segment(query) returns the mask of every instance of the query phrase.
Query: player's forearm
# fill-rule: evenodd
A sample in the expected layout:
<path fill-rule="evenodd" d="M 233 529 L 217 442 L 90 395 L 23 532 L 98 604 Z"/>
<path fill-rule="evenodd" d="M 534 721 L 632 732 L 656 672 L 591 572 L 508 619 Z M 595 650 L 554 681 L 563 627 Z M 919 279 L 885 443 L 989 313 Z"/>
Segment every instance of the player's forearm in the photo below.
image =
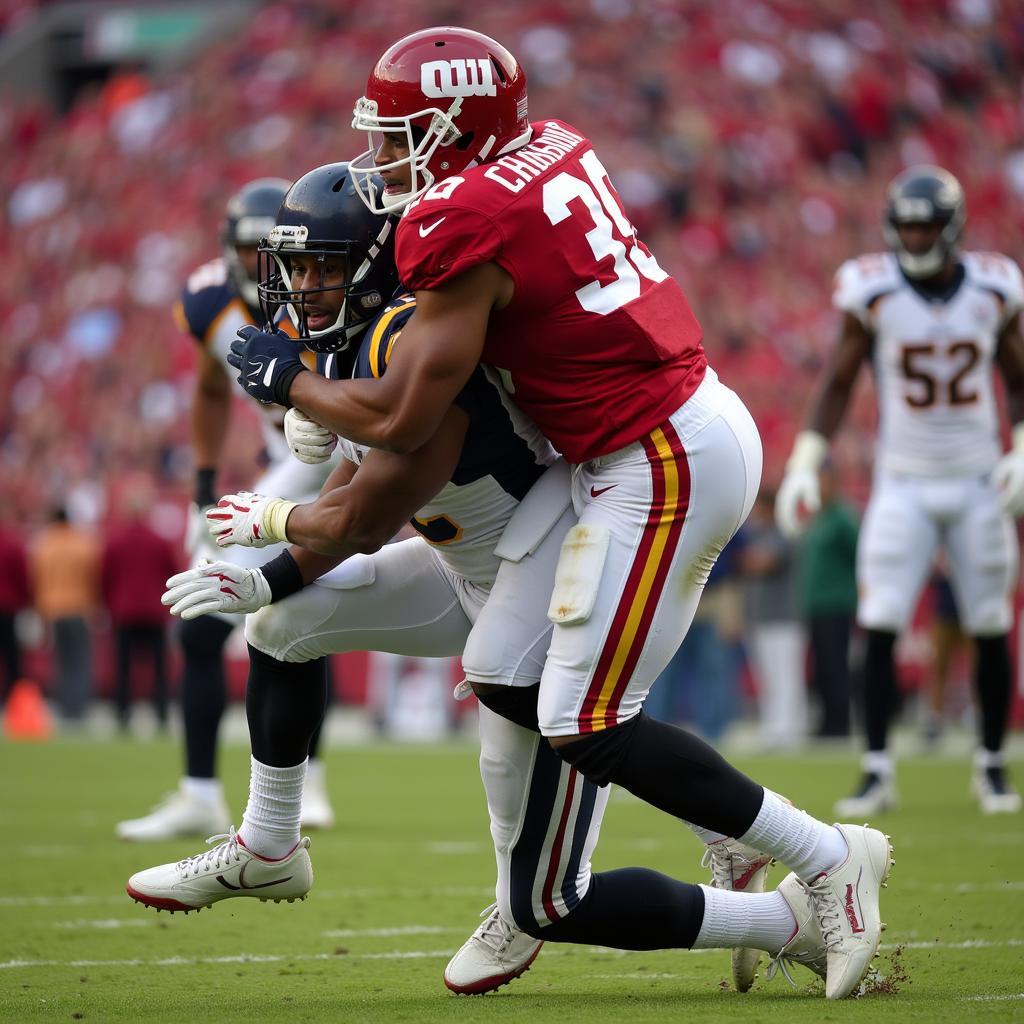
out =
<path fill-rule="evenodd" d="M 296 378 L 289 392 L 289 401 L 300 408 L 323 426 L 356 443 L 403 454 L 414 451 L 431 439 L 448 404 L 441 404 L 440 411 L 426 407 L 424 402 L 408 400 L 384 379 L 356 379 L 340 381 L 329 380 L 312 373 L 301 373 Z"/>
<path fill-rule="evenodd" d="M 378 514 L 376 510 L 365 507 L 360 503 L 354 489 L 343 487 L 323 495 L 314 502 L 298 505 L 292 509 L 287 518 L 286 531 L 288 541 L 313 553 L 340 561 L 358 553 L 374 553 L 391 539 L 404 522 L 404 518 L 394 522 L 390 516 Z"/>
<path fill-rule="evenodd" d="M 289 550 L 301 573 L 304 584 L 309 584 L 334 568 L 344 560 L 341 556 L 321 554 L 298 546 L 292 546 Z"/>
<path fill-rule="evenodd" d="M 824 385 L 815 402 L 807 425 L 809 429 L 830 440 L 838 430 L 849 405 L 852 392 L 852 383 L 841 379 L 831 378 Z"/>
<path fill-rule="evenodd" d="M 220 462 L 230 423 L 232 398 L 230 391 L 211 390 L 199 389 L 195 395 L 191 413 L 191 435 L 196 468 L 216 468 Z"/>

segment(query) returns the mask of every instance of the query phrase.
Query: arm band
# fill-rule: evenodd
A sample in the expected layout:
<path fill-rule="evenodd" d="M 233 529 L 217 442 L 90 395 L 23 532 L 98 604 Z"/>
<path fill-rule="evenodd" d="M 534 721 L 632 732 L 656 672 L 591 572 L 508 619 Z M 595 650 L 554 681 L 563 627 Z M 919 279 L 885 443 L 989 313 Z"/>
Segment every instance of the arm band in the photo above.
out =
<path fill-rule="evenodd" d="M 217 503 L 217 497 L 214 490 L 215 486 L 216 469 L 212 467 L 196 469 L 195 500 L 198 507 L 204 509 Z"/>
<path fill-rule="evenodd" d="M 279 601 L 304 588 L 305 584 L 299 567 L 289 551 L 286 550 L 259 568 L 270 587 L 271 597 L 271 603 Z"/>

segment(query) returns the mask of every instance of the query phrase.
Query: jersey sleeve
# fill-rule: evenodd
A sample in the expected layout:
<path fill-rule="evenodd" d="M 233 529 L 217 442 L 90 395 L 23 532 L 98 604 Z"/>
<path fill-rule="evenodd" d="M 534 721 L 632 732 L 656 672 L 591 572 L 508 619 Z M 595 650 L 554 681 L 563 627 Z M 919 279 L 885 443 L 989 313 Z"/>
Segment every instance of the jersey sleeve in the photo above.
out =
<path fill-rule="evenodd" d="M 394 347 L 403 329 L 415 310 L 415 298 L 407 295 L 399 298 L 382 311 L 366 332 L 356 360 L 355 376 L 366 378 L 378 378 L 382 376 L 391 358 Z"/>
<path fill-rule="evenodd" d="M 841 312 L 850 314 L 866 326 L 870 328 L 870 316 L 872 308 L 878 299 L 896 289 L 899 283 L 894 280 L 891 263 L 886 254 L 868 254 L 845 262 L 840 266 L 835 275 L 832 301 L 835 308 Z"/>
<path fill-rule="evenodd" d="M 411 291 L 434 289 L 476 265 L 494 260 L 501 246 L 501 236 L 494 222 L 479 211 L 465 207 L 425 200 L 410 209 L 400 222 L 396 238 L 396 263 L 403 286 Z"/>
<path fill-rule="evenodd" d="M 174 312 L 175 319 L 181 329 L 192 335 L 199 344 L 205 345 L 212 326 L 222 312 L 235 299 L 235 292 L 228 279 L 226 268 L 222 261 L 216 260 L 199 267 L 191 274 L 182 291 Z"/>
<path fill-rule="evenodd" d="M 980 285 L 997 295 L 1002 306 L 1000 330 L 1024 310 L 1024 277 L 1018 264 L 1012 259 L 1000 253 L 990 252 L 977 252 L 968 254 L 972 272 Z"/>

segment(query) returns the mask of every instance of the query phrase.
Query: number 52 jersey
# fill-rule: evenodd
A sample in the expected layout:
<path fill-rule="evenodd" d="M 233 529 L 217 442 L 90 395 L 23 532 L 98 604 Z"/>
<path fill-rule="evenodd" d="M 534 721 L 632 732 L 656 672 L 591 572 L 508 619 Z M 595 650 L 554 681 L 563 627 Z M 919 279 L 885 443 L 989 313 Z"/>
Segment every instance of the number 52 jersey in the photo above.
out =
<path fill-rule="evenodd" d="M 683 293 L 638 238 L 591 143 L 567 124 L 552 120 L 533 123 L 530 143 L 439 182 L 406 209 L 396 235 L 396 260 L 403 287 L 413 291 L 435 289 L 477 265 L 494 261 L 513 278 L 515 293 L 507 308 L 491 310 L 481 362 L 497 369 L 517 404 L 570 462 L 578 463 L 618 450 L 648 434 L 684 404 L 702 381 L 706 367 L 699 326 Z"/>
<path fill-rule="evenodd" d="M 998 253 L 965 252 L 948 291 L 938 297 L 922 291 L 903 275 L 893 254 L 869 254 L 844 263 L 837 271 L 833 305 L 857 318 L 874 338 L 873 361 L 879 412 L 877 467 L 882 471 L 921 476 L 983 475 L 993 468 L 1001 452 L 998 419 L 993 383 L 993 368 L 1000 332 L 1024 307 L 1024 281 L 1017 263 Z"/>

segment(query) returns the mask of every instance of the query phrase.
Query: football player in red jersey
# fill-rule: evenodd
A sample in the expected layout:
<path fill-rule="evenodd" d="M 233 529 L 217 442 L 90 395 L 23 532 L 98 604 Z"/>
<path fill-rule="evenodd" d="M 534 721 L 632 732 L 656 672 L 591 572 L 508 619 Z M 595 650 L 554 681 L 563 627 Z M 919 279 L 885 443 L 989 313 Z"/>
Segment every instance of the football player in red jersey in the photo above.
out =
<path fill-rule="evenodd" d="M 592 146 L 575 128 L 557 120 L 528 122 L 524 70 L 504 47 L 480 33 L 448 27 L 408 35 L 384 52 L 355 108 L 354 127 L 370 132 L 370 149 L 352 163 L 365 203 L 377 212 L 405 210 L 397 233 L 396 256 L 402 283 L 417 294 L 417 314 L 386 375 L 374 380 L 328 381 L 301 370 L 281 338 L 253 332 L 233 345 L 240 384 L 257 399 L 301 407 L 319 423 L 359 443 L 409 453 L 428 440 L 479 361 L 497 369 L 509 393 L 573 465 L 573 503 L 579 519 L 563 546 L 548 614 L 556 626 L 537 697 L 478 671 L 486 644 L 470 642 L 463 663 L 481 701 L 500 715 L 525 717 L 522 704 L 535 698 L 540 730 L 562 758 L 599 786 L 614 781 L 656 807 L 701 827 L 709 838 L 732 837 L 789 865 L 805 894 L 807 911 L 827 948 L 826 995 L 837 999 L 858 988 L 881 936 L 877 896 L 892 863 L 888 839 L 873 828 L 822 824 L 739 773 L 700 739 L 642 713 L 646 693 L 685 635 L 713 561 L 749 512 L 761 473 L 761 444 L 748 411 L 707 365 L 698 325 L 681 290 L 636 235 Z M 701 889 L 638 868 L 598 876 L 572 914 L 544 926 L 522 922 L 542 938 L 634 948 L 717 946 L 737 923 L 730 883 Z M 792 905 L 774 905 L 765 913 L 789 915 Z"/>

